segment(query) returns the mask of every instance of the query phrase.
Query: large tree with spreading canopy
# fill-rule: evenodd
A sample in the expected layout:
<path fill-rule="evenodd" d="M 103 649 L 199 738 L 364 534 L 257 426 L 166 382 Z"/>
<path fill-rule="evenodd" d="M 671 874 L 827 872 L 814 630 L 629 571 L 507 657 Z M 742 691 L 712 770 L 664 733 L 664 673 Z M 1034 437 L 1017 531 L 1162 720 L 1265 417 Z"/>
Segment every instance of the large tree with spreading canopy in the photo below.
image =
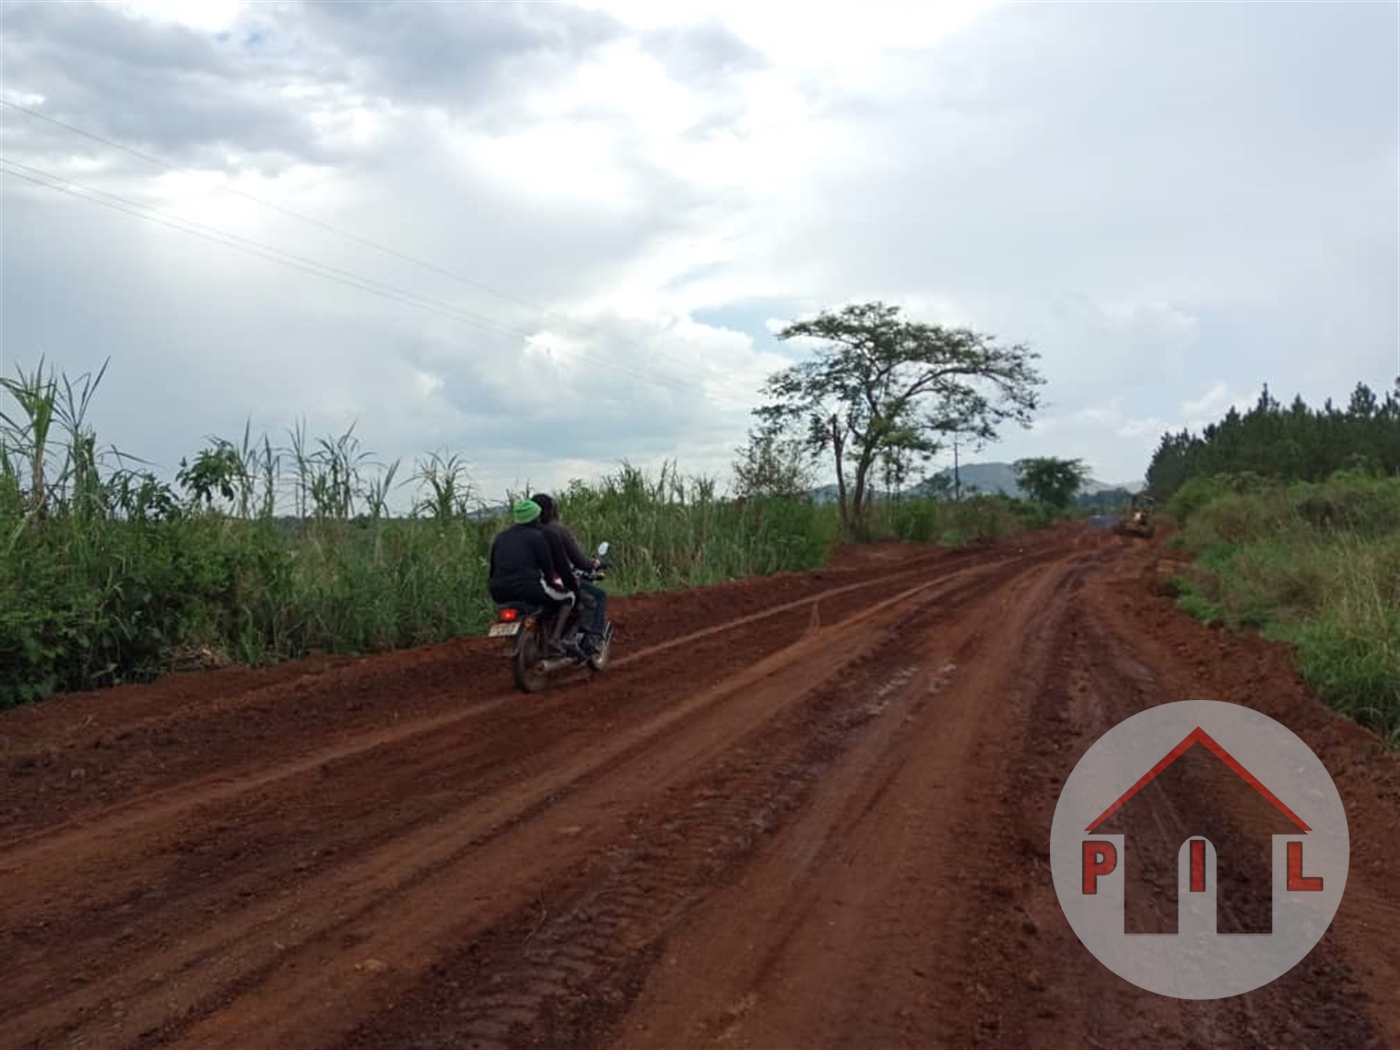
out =
<path fill-rule="evenodd" d="M 997 346 L 994 338 L 963 328 L 947 328 L 902 318 L 899 308 L 877 301 L 820 313 L 816 318 L 790 324 L 777 334 L 783 341 L 802 338 L 818 341 L 814 357 L 773 374 L 763 388 L 767 403 L 755 410 L 763 428 L 773 433 L 798 434 L 814 460 L 828 455 L 835 470 L 842 527 L 848 534 L 863 535 L 874 488 L 872 470 L 927 460 L 942 450 L 945 439 L 961 435 L 979 441 L 994 440 L 999 426 L 1009 420 L 1027 426 L 1039 405 L 1036 388 L 1045 382 L 1031 364 L 1039 355 L 1021 345 Z"/>

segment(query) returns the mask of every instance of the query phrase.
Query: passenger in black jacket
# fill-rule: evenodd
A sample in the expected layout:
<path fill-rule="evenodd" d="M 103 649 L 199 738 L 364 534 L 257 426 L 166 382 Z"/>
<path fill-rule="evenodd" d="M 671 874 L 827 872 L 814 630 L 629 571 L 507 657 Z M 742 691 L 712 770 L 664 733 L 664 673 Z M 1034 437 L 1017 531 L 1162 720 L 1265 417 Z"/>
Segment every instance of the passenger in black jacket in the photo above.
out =
<path fill-rule="evenodd" d="M 574 582 L 573 567 L 585 572 L 595 570 L 601 566 L 600 560 L 585 556 L 572 533 L 558 518 L 557 507 L 552 497 L 544 493 L 537 493 L 530 499 L 542 508 L 540 521 L 545 532 L 551 538 L 556 558 L 561 550 L 566 560 L 566 581 Z M 586 650 L 594 651 L 604 632 L 606 593 L 588 580 L 576 580 L 576 586 L 580 599 L 582 629 L 585 633 L 584 646 Z"/>
<path fill-rule="evenodd" d="M 514 524 L 496 535 L 491 546 L 488 591 L 498 606 L 514 602 L 539 606 L 555 612 L 575 601 L 574 590 L 564 586 L 552 547 L 540 521 L 541 507 L 532 500 L 520 500 L 513 508 Z M 566 609 L 557 616 L 553 643 L 558 648 L 571 648 L 558 640 L 568 613 Z"/>

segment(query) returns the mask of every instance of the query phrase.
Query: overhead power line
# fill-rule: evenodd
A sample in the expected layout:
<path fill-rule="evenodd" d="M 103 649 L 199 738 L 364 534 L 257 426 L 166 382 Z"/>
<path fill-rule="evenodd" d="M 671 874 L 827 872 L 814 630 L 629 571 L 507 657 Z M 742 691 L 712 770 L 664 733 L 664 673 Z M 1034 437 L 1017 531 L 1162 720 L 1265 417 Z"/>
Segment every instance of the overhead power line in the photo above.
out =
<path fill-rule="evenodd" d="M 315 260 L 187 219 L 167 215 L 138 202 L 93 188 L 55 174 L 0 156 L 0 171 L 55 191 L 113 209 L 226 247 L 408 305 L 497 335 L 525 339 L 533 338 L 536 333 L 515 328 L 484 315 L 471 312 L 321 263 Z M 602 365 L 650 383 L 684 393 L 693 393 L 716 404 L 724 403 L 745 408 L 750 407 L 737 399 L 713 393 L 685 380 L 663 378 L 643 373 L 632 367 L 590 352 L 564 350 L 581 360 Z"/>
<path fill-rule="evenodd" d="M 558 315 L 548 307 L 507 293 L 420 258 L 279 205 L 222 182 L 220 188 L 284 215 L 423 268 L 503 299 L 547 313 Z M 19 111 L 120 151 L 172 172 L 181 171 L 178 166 L 95 133 L 8 100 L 0 99 L 0 105 Z"/>
<path fill-rule="evenodd" d="M 592 327 L 560 313 L 545 305 L 501 290 L 414 255 L 378 242 L 259 197 L 222 181 L 219 188 L 283 215 L 461 283 L 467 286 L 587 330 Z M 11 101 L 0 98 L 1 105 L 57 126 L 73 133 L 123 152 L 168 171 L 175 172 L 182 170 L 179 166 L 96 133 Z M 624 345 L 629 345 L 683 367 L 689 367 L 689 363 L 655 349 L 624 341 Z"/>
<path fill-rule="evenodd" d="M 287 252 L 183 218 L 171 217 L 126 198 L 95 189 L 0 155 L 0 163 L 8 166 L 0 170 L 38 185 L 98 204 L 259 257 L 334 280 L 340 283 L 424 308 L 477 326 L 498 335 L 514 335 L 518 333 L 457 312 L 450 307 L 445 309 L 412 295 Z"/>

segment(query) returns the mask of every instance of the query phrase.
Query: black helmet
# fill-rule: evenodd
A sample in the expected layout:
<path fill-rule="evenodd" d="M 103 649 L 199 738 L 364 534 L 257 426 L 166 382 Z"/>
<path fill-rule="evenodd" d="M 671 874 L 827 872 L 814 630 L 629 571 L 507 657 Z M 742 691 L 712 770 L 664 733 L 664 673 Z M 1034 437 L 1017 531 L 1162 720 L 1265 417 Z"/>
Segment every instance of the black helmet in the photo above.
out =
<path fill-rule="evenodd" d="M 530 497 L 531 501 L 539 505 L 541 509 L 540 522 L 545 523 L 550 522 L 556 518 L 557 512 L 554 500 L 550 495 L 543 493 L 537 493 Z"/>

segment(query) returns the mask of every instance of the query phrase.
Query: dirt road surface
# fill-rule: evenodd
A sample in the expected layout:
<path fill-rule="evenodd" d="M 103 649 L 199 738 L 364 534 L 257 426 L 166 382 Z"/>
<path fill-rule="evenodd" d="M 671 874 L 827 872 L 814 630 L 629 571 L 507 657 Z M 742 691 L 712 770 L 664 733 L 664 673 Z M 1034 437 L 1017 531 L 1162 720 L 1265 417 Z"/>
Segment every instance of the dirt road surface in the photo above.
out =
<path fill-rule="evenodd" d="M 1298 681 L 1282 648 L 1195 624 L 1154 591 L 1166 549 L 1071 526 L 965 551 L 870 549 L 821 572 L 615 602 L 616 662 L 603 676 L 578 675 L 535 697 L 513 693 L 500 645 L 482 638 L 369 658 L 312 658 L 265 670 L 230 669 L 67 698 L 0 716 L 0 1041 L 8 1048 L 851 1047 L 1400 1047 L 1400 761 L 1366 732 L 1330 714 Z M 1279 981 L 1234 999 L 1183 1002 L 1143 992 L 1102 967 L 1075 938 L 1056 902 L 1047 861 L 1051 816 L 1062 783 L 1086 749 L 1115 723 L 1151 704 L 1206 698 L 1249 705 L 1280 720 L 1312 746 L 1332 774 L 1348 810 L 1353 857 L 1341 909 L 1317 948 Z M 1155 849 L 1176 849 L 1181 805 L 1215 805 L 1201 784 L 1166 797 Z"/>

